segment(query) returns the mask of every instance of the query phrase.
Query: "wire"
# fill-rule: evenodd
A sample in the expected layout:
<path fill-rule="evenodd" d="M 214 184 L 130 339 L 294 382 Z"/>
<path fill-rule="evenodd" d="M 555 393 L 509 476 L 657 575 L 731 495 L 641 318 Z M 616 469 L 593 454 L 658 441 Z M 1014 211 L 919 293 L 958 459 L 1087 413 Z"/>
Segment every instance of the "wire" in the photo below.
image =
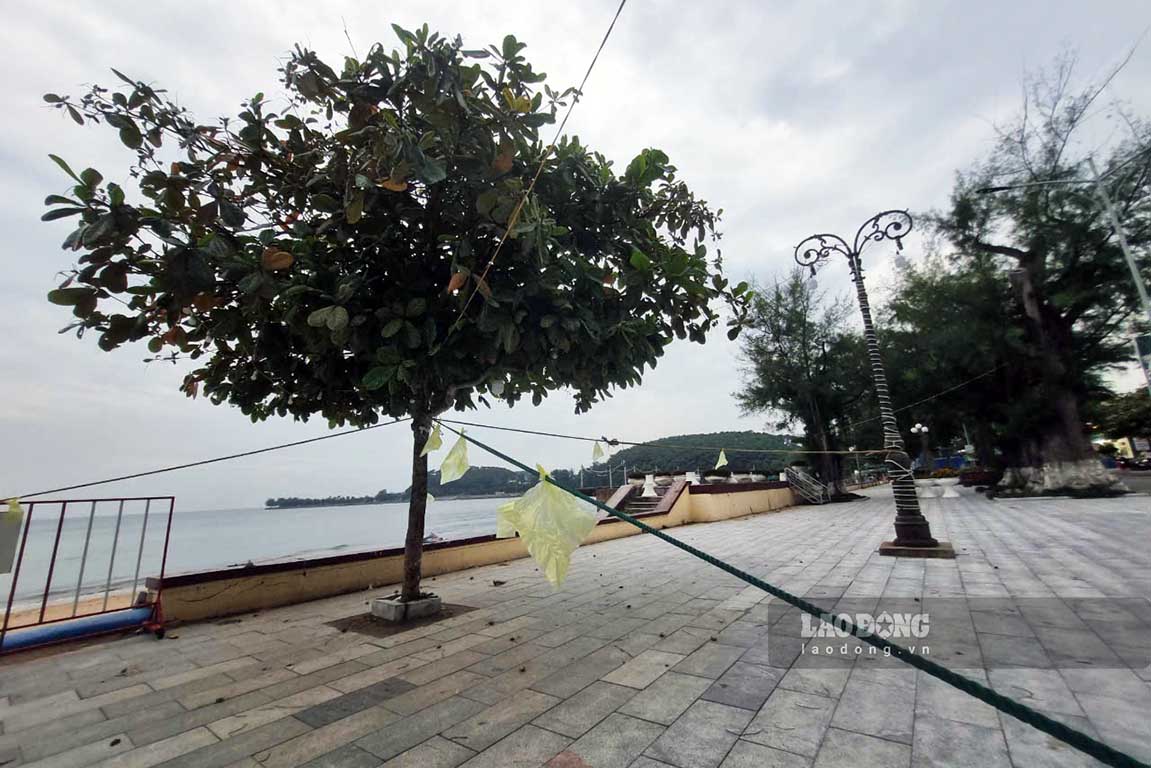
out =
<path fill-rule="evenodd" d="M 885 449 L 880 449 L 849 451 L 813 451 L 797 449 L 768 449 L 736 448 L 725 446 L 700 445 L 683 443 L 667 443 L 652 441 L 637 442 L 603 437 L 598 438 L 517 428 L 504 427 L 460 420 L 440 418 L 437 420 L 445 423 L 539 436 L 594 442 L 598 441 L 621 446 L 686 449 L 723 451 L 733 453 L 779 454 L 841 454 L 845 455 L 884 454 L 889 452 Z"/>
<path fill-rule="evenodd" d="M 508 220 L 506 227 L 490 259 L 476 282 L 481 285 L 486 284 L 486 279 L 497 259 L 506 241 L 509 237 L 540 176 L 548 158 L 551 154 L 580 98 L 598 59 L 605 47 L 628 0 L 621 0 L 611 22 L 600 43 L 562 120 L 559 125 L 551 142 L 545 150 L 530 182 Z M 468 296 L 455 321 L 449 330 L 448 336 L 458 328 L 477 291 L 473 290 Z"/>
<path fill-rule="evenodd" d="M 898 413 L 929 401 L 933 400 L 967 385 L 975 381 L 992 374 L 1005 367 L 1007 364 L 1003 363 L 978 375 L 935 394 L 893 410 L 892 413 Z M 882 416 L 875 416 L 852 423 L 856 426 L 880 419 Z"/>
<path fill-rule="evenodd" d="M 128 480 L 240 458 L 321 441 L 392 425 L 410 420 L 410 416 L 366 427 L 350 429 L 321 436 L 209 459 L 116 477 L 13 496 L 18 499 L 27 498 Z M 10 501 L 5 498 L 3 502 Z"/>

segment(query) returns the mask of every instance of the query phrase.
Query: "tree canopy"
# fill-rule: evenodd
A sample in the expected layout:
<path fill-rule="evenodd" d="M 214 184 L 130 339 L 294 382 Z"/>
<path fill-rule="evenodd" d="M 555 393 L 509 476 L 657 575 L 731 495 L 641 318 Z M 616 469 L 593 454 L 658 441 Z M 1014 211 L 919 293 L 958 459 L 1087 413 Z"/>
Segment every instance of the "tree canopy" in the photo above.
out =
<path fill-rule="evenodd" d="M 1111 484 L 1100 470 L 1084 431 L 1083 408 L 1103 392 L 1102 373 L 1129 357 L 1129 346 L 1122 333 L 1135 305 L 1134 287 L 1113 228 L 1095 190 L 1088 183 L 1090 154 L 1099 164 L 1132 247 L 1142 256 L 1151 242 L 1151 155 L 1145 151 L 1151 143 L 1151 127 L 1144 121 L 1097 103 L 1107 83 L 1073 90 L 1074 57 L 1065 57 L 1047 74 L 1028 81 L 1023 113 L 1010 125 L 999 130 L 998 143 L 986 159 L 958 176 L 950 208 L 934 217 L 935 228 L 951 242 L 956 261 L 992 260 L 1009 282 L 1022 322 L 1018 327 L 1017 380 L 1026 386 L 1018 390 L 1027 403 L 1030 424 L 1016 426 L 1020 438 L 1008 462 L 1024 470 L 1020 482 L 1036 489 Z M 1094 107 L 1102 109 L 1124 124 L 1127 137 L 1102 152 L 1085 150 L 1084 124 Z"/>
<path fill-rule="evenodd" d="M 251 96 L 236 115 L 201 124 L 162 89 L 115 71 L 118 87 L 93 86 L 78 99 L 49 93 L 44 98 L 78 123 L 107 125 L 134 154 L 125 181 L 108 181 L 93 167 L 77 173 L 61 157 L 52 158 L 73 181 L 71 196 L 50 195 L 46 220 L 80 217 L 63 244 L 79 262 L 48 299 L 73 308 L 77 335 L 96 332 L 103 350 L 144 339 L 154 355 L 194 362 L 182 385 L 185 393 L 237 406 L 254 421 L 277 415 L 302 419 L 321 414 L 331 424 L 371 425 L 384 416 L 412 415 L 414 450 L 403 600 L 417 600 L 428 462 L 422 451 L 435 414 L 497 399 L 513 404 L 528 395 L 537 404 L 552 389 L 568 388 L 578 413 L 617 387 L 635 385 L 675 337 L 702 343 L 710 330 L 723 323 L 716 304 L 728 305 L 728 336 L 737 335 L 746 310 L 748 285 L 729 286 L 718 253 L 708 254 L 720 214 L 692 193 L 662 150 L 645 148 L 622 170 L 572 137 L 546 145 L 539 134 L 578 93 L 552 90 L 522 55 L 525 45 L 509 34 L 498 46 L 465 50 L 462 40 L 431 33 L 426 26 L 414 32 L 394 26 L 401 51 L 375 44 L 361 60 L 349 56 L 335 68 L 312 51 L 296 46 L 280 70 L 283 97 Z"/>
<path fill-rule="evenodd" d="M 287 101 L 254 95 L 234 118 L 203 125 L 156 87 L 118 73 L 121 88 L 93 87 L 78 100 L 52 94 L 45 98 L 80 122 L 107 124 L 136 155 L 130 171 L 138 196 L 91 168 L 78 173 L 56 160 L 74 182 L 70 197 L 50 196 L 48 218 L 81 217 L 63 246 L 79 254 L 77 267 L 50 299 L 75 308 L 77 331 L 97 331 L 102 349 L 145 339 L 155 354 L 174 352 L 198 360 L 184 391 L 232 403 L 252 417 L 325 415 L 332 424 L 371 424 L 381 417 L 470 405 L 474 394 L 514 402 L 528 394 L 538 402 L 551 388 L 570 387 L 581 411 L 614 386 L 634 385 L 676 335 L 700 342 L 720 320 L 711 302 L 724 297 L 738 312 L 746 286 L 729 287 L 705 249 L 719 216 L 690 192 L 662 151 L 644 149 L 620 175 L 606 158 L 565 137 L 547 157 L 537 183 L 510 232 L 505 229 L 545 151 L 538 132 L 575 93 L 552 91 L 521 54 L 525 45 L 509 35 L 500 46 L 472 51 L 425 28 L 413 33 L 396 28 L 404 50 L 388 52 L 378 44 L 360 61 L 347 57 L 339 70 L 298 47 L 280 70 Z M 479 278 L 505 234 L 507 240 L 487 282 Z"/>
<path fill-rule="evenodd" d="M 804 448 L 821 452 L 815 460 L 822 481 L 839 489 L 841 485 L 840 457 L 826 452 L 843 450 L 855 441 L 849 427 L 853 416 L 859 413 L 864 399 L 872 390 L 863 338 L 849 330 L 846 322 L 852 307 L 842 301 L 827 301 L 802 269 L 795 268 L 772 288 L 756 293 L 742 350 L 746 361 L 744 388 L 735 394 L 746 413 L 766 412 L 777 420 L 777 429 L 800 423 L 804 432 Z"/>

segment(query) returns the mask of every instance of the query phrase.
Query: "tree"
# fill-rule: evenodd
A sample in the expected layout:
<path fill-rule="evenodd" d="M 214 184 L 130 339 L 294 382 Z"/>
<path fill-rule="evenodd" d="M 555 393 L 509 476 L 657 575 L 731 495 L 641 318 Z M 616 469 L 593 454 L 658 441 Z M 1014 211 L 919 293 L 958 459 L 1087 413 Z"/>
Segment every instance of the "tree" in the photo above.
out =
<path fill-rule="evenodd" d="M 860 337 L 845 330 L 850 306 L 843 302 L 825 302 L 803 270 L 796 267 L 785 280 L 777 280 L 772 289 L 756 294 L 751 306 L 748 331 L 743 342 L 745 386 L 735 395 L 745 412 L 772 412 L 782 416 L 776 428 L 785 428 L 797 422 L 803 425 L 806 449 L 819 451 L 816 460 L 820 479 L 838 494 L 843 493 L 841 456 L 830 452 L 845 449 L 850 415 L 870 390 L 866 353 Z"/>
<path fill-rule="evenodd" d="M 987 467 L 995 463 L 995 449 L 1012 435 L 1030 428 L 1014 424 L 1019 415 L 1031 412 L 1032 402 L 1022 402 L 1014 382 L 1022 379 L 1020 361 L 1023 319 L 1014 302 L 1003 269 L 987 256 L 956 263 L 934 253 L 919 263 L 903 267 L 895 291 L 884 312 L 890 317 L 883 337 L 893 400 L 901 404 L 922 403 L 909 408 L 904 423 L 927 423 L 933 444 L 947 444 L 970 435 L 978 462 Z"/>
<path fill-rule="evenodd" d="M 1142 388 L 1135 391 L 1115 396 L 1097 403 L 1092 410 L 1095 422 L 1100 432 L 1110 439 L 1118 439 L 1151 436 L 1151 396 L 1146 389 Z"/>
<path fill-rule="evenodd" d="M 1083 124 L 1106 84 L 1072 93 L 1073 57 L 1064 57 L 1051 75 L 1029 83 L 1022 116 L 1010 129 L 1001 130 L 997 146 L 987 159 L 958 178 L 950 210 L 936 217 L 936 225 L 958 250 L 957 258 L 994 257 L 1006 271 L 1023 318 L 1024 369 L 1035 373 L 1029 388 L 1031 407 L 1027 432 L 1019 435 L 1004 482 L 1032 492 L 1062 488 L 1110 488 L 1116 479 L 1099 464 L 1085 431 L 1082 415 L 1084 404 L 1101 390 L 1100 374 L 1129 355 L 1120 333 L 1135 304 L 1133 286 L 1116 238 L 1094 191 L 1088 185 L 1060 183 L 1079 179 L 1086 156 L 1079 147 Z M 1151 127 L 1112 108 L 1112 117 L 1125 120 L 1131 133 L 1101 162 L 1111 174 L 1108 182 L 1132 247 L 1143 253 L 1151 239 L 1151 154 L 1144 152 L 1151 140 Z"/>
<path fill-rule="evenodd" d="M 403 49 L 389 53 L 377 43 L 362 60 L 347 57 L 339 70 L 297 46 L 280 70 L 286 98 L 273 101 L 256 93 L 234 118 L 201 124 L 162 90 L 114 71 L 123 84 L 114 90 L 95 85 L 78 100 L 49 93 L 45 98 L 78 122 L 109 125 L 136 155 L 128 171 L 138 196 L 91 168 L 77 174 L 60 158 L 53 158 L 74 181 L 71 197 L 53 195 L 45 219 L 80 216 L 63 248 L 80 253 L 77 265 L 49 300 L 72 307 L 78 336 L 95 330 L 102 350 L 145 339 L 155 356 L 196 361 L 182 391 L 237 406 L 255 421 L 275 415 L 301 419 L 321 414 L 331 424 L 371 425 L 388 416 L 412 418 L 413 466 L 402 600 L 418 598 L 428 463 L 420 454 L 436 414 L 498 399 L 513 404 L 529 394 L 535 404 L 555 388 L 570 388 L 580 413 L 615 388 L 635 385 L 675 337 L 701 342 L 722 321 L 712 305 L 722 298 L 732 307 L 729 335 L 738 334 L 747 286 L 730 287 L 706 247 L 720 217 L 681 182 L 664 152 L 645 148 L 620 175 L 603 156 L 568 138 L 548 148 L 538 134 L 575 93 L 552 91 L 521 54 L 525 46 L 509 34 L 500 45 L 473 51 L 426 28 L 413 32 L 394 27 Z M 524 196 L 542 161 L 535 189 Z"/>

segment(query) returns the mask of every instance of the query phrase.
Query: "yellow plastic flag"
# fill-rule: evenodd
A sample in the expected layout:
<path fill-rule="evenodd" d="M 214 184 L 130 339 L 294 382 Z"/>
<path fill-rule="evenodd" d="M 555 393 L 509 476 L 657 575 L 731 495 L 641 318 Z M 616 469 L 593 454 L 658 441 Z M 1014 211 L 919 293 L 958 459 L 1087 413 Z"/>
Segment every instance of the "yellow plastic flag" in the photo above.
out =
<path fill-rule="evenodd" d="M 431 452 L 437 450 L 442 447 L 441 425 L 437 422 L 433 430 L 428 437 L 422 450 L 420 456 L 426 456 Z"/>
<path fill-rule="evenodd" d="M 436 501 L 435 497 L 431 493 L 427 493 L 426 497 L 426 501 L 429 503 L 434 502 Z"/>
<path fill-rule="evenodd" d="M 604 457 L 605 453 L 603 448 L 600 442 L 596 441 L 593 447 L 592 457 L 592 461 L 594 462 L 598 461 Z"/>
<path fill-rule="evenodd" d="M 728 461 L 724 450 L 722 448 L 714 468 L 718 469 L 728 464 Z"/>
<path fill-rule="evenodd" d="M 467 455 L 467 442 L 463 436 L 463 430 L 461 430 L 460 436 L 448 453 L 440 467 L 440 483 L 452 482 L 462 477 L 470 467 Z"/>
<path fill-rule="evenodd" d="M 556 587 L 561 586 L 566 576 L 572 554 L 596 525 L 596 517 L 572 495 L 547 481 L 548 473 L 537 465 L 540 481 L 521 498 L 503 505 L 498 510 L 496 536 L 502 538 L 508 538 L 518 533 L 523 540 L 529 552 L 551 584 Z"/>
<path fill-rule="evenodd" d="M 0 515 L 0 575 L 11 572 L 14 561 L 21 528 L 24 511 L 17 498 L 12 498 L 8 500 L 6 511 Z"/>

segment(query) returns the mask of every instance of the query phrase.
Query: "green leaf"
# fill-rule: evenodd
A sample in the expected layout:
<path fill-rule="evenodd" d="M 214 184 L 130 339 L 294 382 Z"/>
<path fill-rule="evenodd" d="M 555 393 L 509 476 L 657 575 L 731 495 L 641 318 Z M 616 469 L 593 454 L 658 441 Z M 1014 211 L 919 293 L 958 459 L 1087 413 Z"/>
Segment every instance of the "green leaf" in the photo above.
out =
<path fill-rule="evenodd" d="M 396 318 L 384 325 L 381 331 L 381 335 L 385 338 L 390 338 L 396 335 L 404 325 L 404 319 Z"/>
<path fill-rule="evenodd" d="M 81 204 L 73 199 L 58 195 L 49 195 L 45 198 L 44 203 L 46 206 L 62 204 L 66 205 L 77 206 Z"/>
<path fill-rule="evenodd" d="M 331 312 L 335 307 L 331 306 L 315 310 L 308 315 L 307 320 L 307 324 L 312 327 L 323 327 L 327 324 L 328 318 Z"/>
<path fill-rule="evenodd" d="M 123 144 L 132 149 L 137 149 L 142 146 L 143 140 L 143 136 L 137 127 L 133 123 L 124 127 L 119 130 L 119 137 Z"/>
<path fill-rule="evenodd" d="M 340 203 L 336 198 L 330 195 L 321 193 L 312 196 L 311 201 L 314 206 L 322 211 L 333 212 L 340 210 Z"/>
<path fill-rule="evenodd" d="M 326 324 L 329 330 L 336 332 L 340 331 L 347 327 L 349 320 L 349 315 L 346 309 L 341 306 L 332 306 L 326 318 Z"/>
<path fill-rule="evenodd" d="M 364 205 L 364 195 L 361 193 L 357 193 L 347 207 L 345 214 L 348 224 L 354 224 L 360 221 L 363 213 Z"/>
<path fill-rule="evenodd" d="M 419 329 L 411 323 L 404 321 L 404 341 L 407 346 L 412 349 L 416 349 L 420 346 L 422 339 Z"/>
<path fill-rule="evenodd" d="M 44 213 L 41 217 L 41 221 L 51 221 L 80 214 L 84 212 L 85 208 L 57 208 Z"/>
<path fill-rule="evenodd" d="M 83 287 L 74 287 L 70 288 L 61 288 L 50 291 L 46 296 L 51 303 L 63 306 L 74 306 L 78 304 L 87 297 L 96 295 L 94 289 Z"/>
<path fill-rule="evenodd" d="M 395 377 L 397 369 L 395 366 L 378 366 L 369 370 L 362 379 L 361 384 L 363 388 L 370 390 L 376 390 L 381 388 L 391 381 Z"/>
<path fill-rule="evenodd" d="M 417 297 L 409 300 L 406 305 L 405 316 L 409 318 L 417 317 L 421 315 L 426 311 L 427 305 L 427 301 L 421 297 Z"/>
<path fill-rule="evenodd" d="M 125 197 L 124 193 L 121 187 L 114 183 L 109 183 L 107 186 L 110 204 L 114 206 L 118 206 L 123 204 Z"/>
<path fill-rule="evenodd" d="M 81 180 L 73 171 L 65 161 L 58 156 L 53 154 L 47 156 L 75 181 L 80 182 Z"/>
<path fill-rule="evenodd" d="M 86 168 L 80 175 L 80 179 L 83 184 L 92 189 L 95 189 L 103 179 L 103 176 L 99 172 L 92 168 Z"/>
<path fill-rule="evenodd" d="M 648 271 L 651 267 L 651 262 L 647 255 L 633 247 L 629 260 L 630 265 L 639 271 Z"/>

